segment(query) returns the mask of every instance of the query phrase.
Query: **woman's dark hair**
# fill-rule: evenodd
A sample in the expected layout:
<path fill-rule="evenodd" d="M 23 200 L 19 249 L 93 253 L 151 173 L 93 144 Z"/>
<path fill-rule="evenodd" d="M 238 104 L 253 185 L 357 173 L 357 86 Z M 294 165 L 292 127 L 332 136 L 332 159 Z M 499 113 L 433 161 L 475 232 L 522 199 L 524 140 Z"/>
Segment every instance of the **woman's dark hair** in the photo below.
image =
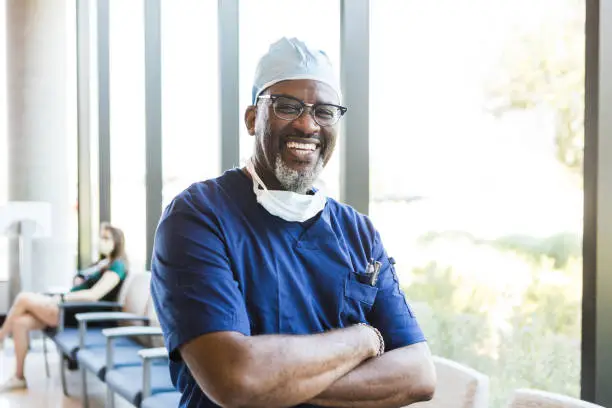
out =
<path fill-rule="evenodd" d="M 108 257 L 109 262 L 108 262 L 107 266 L 102 269 L 102 272 L 106 270 L 116 260 L 120 260 L 124 263 L 126 271 L 128 268 L 128 261 L 125 249 L 125 239 L 123 231 L 107 222 L 102 222 L 100 228 L 101 232 L 106 230 L 111 234 L 114 245 L 114 247 L 111 253 Z M 107 257 L 101 254 L 99 259 L 104 259 Z"/>

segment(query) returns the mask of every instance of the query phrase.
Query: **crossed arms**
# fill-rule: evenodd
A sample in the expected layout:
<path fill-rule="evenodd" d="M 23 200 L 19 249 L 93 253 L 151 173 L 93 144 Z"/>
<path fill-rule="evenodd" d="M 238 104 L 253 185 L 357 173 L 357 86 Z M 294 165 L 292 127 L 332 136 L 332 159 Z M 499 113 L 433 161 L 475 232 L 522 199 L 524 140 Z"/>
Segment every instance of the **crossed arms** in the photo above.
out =
<path fill-rule="evenodd" d="M 374 331 L 364 326 L 354 326 L 311 335 L 270 335 L 248 336 L 235 332 L 220 332 L 202 335 L 180 347 L 181 356 L 200 387 L 211 400 L 224 407 L 285 407 L 305 403 L 333 407 L 400 407 L 419 401 L 429 400 L 433 395 L 436 379 L 427 343 L 418 343 L 391 351 L 377 358 L 378 344 Z"/>
<path fill-rule="evenodd" d="M 349 281 L 358 286 L 356 293 L 348 292 L 345 297 L 353 302 L 374 301 L 366 321 L 381 331 L 390 350 L 378 358 L 378 337 L 370 327 L 358 325 L 307 335 L 251 335 L 250 322 L 244 297 L 234 276 L 226 241 L 232 239 L 219 225 L 225 225 L 211 209 L 220 207 L 222 203 L 209 203 L 207 194 L 195 191 L 200 201 L 195 205 L 190 195 L 174 202 L 158 226 L 152 268 L 152 293 L 169 349 L 178 350 L 190 373 L 208 398 L 223 407 L 286 407 L 306 403 L 320 406 L 377 408 L 382 407 L 400 407 L 432 397 L 436 380 L 430 354 L 421 331 L 400 289 L 379 237 L 365 222 L 360 228 L 362 241 L 373 240 L 371 256 L 384 264 L 378 280 L 375 299 L 363 299 L 362 283 Z M 347 304 L 346 312 L 359 314 L 359 306 Z M 345 276 L 337 272 L 337 285 L 345 288 Z"/>

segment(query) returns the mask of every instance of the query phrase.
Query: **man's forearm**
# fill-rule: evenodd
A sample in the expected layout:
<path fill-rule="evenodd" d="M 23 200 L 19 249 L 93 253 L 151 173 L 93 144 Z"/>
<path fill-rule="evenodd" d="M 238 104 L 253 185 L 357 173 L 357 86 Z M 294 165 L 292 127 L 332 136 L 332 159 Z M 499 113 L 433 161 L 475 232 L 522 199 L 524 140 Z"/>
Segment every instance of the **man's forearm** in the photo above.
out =
<path fill-rule="evenodd" d="M 386 353 L 380 357 L 368 360 L 338 380 L 322 393 L 308 402 L 322 406 L 345 407 L 352 407 L 357 406 L 365 408 L 399 407 L 431 398 L 435 384 L 435 374 L 429 360 L 429 353 L 424 343 L 411 347 L 399 349 Z"/>
<path fill-rule="evenodd" d="M 196 380 L 205 393 L 219 405 L 231 407 L 284 407 L 300 404 L 318 395 L 365 360 L 375 355 L 378 348 L 378 339 L 372 330 L 362 326 L 354 326 L 313 335 L 268 335 L 232 337 L 221 346 L 212 338 L 192 347 L 187 347 L 183 356 Z M 203 370 L 197 362 L 204 360 L 215 369 Z M 200 357 L 190 354 L 195 352 L 200 353 Z"/>
<path fill-rule="evenodd" d="M 376 353 L 376 341 L 369 333 L 365 334 L 363 327 L 352 327 L 347 329 L 336 330 L 320 334 L 303 336 L 282 336 L 276 335 L 251 337 L 252 359 L 246 371 L 256 376 L 256 391 L 248 405 L 266 407 L 295 405 L 307 401 L 324 390 L 364 361 Z"/>

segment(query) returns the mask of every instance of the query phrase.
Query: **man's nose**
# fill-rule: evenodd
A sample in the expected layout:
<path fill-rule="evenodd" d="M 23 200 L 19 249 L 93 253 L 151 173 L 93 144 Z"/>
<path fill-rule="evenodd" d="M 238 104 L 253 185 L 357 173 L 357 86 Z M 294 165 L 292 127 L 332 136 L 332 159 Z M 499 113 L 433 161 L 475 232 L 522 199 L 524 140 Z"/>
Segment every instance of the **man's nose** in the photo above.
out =
<path fill-rule="evenodd" d="M 300 131 L 304 134 L 308 135 L 320 132 L 320 127 L 314 119 L 312 109 L 305 109 L 302 113 L 298 118 L 294 120 L 292 124 L 295 129 Z"/>

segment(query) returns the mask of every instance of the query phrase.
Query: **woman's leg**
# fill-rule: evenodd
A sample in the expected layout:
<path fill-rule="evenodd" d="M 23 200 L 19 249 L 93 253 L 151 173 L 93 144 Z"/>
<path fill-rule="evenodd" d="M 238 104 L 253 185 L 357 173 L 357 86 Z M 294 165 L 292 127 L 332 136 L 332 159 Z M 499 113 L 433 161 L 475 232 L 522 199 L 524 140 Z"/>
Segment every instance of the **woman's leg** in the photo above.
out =
<path fill-rule="evenodd" d="M 38 330 L 44 328 L 45 324 L 30 314 L 24 314 L 14 320 L 12 329 L 15 352 L 16 362 L 15 377 L 20 380 L 24 380 L 24 366 L 29 344 L 29 332 L 32 330 Z"/>
<path fill-rule="evenodd" d="M 26 300 L 30 293 L 22 292 L 17 295 L 12 306 L 9 310 L 4 321 L 4 322 L 0 328 L 0 341 L 4 340 L 10 333 L 12 324 L 16 317 L 18 317 L 25 313 L 25 308 Z"/>
<path fill-rule="evenodd" d="M 20 293 L 16 299 L 6 318 L 4 323 L 0 329 L 0 341 L 4 340 L 4 338 L 12 332 L 14 320 L 28 313 L 32 315 L 48 326 L 56 326 L 59 319 L 59 308 L 52 298 L 42 295 L 34 293 Z"/>

